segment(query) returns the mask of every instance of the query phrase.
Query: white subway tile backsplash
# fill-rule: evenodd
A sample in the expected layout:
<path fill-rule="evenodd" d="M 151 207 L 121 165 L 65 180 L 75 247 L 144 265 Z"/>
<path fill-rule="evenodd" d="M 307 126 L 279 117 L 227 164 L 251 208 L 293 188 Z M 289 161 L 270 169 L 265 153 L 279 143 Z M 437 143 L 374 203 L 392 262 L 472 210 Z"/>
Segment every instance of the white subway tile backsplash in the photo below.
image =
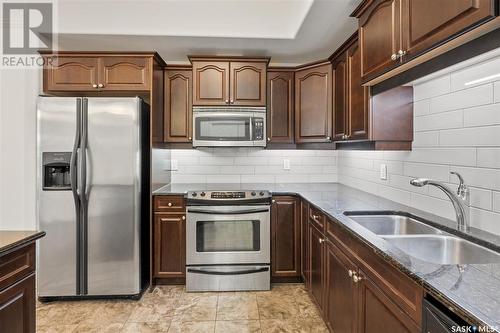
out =
<path fill-rule="evenodd" d="M 414 100 L 417 101 L 428 98 L 445 94 L 450 92 L 451 86 L 450 75 L 446 75 L 436 79 L 425 82 L 418 85 L 414 87 Z"/>
<path fill-rule="evenodd" d="M 500 213 L 500 192 L 493 191 L 493 211 Z"/>
<path fill-rule="evenodd" d="M 500 169 L 500 149 L 499 147 L 495 147 L 493 148 L 478 148 L 477 151 L 477 166 L 479 167 L 492 168 Z"/>
<path fill-rule="evenodd" d="M 449 181 L 450 171 L 450 167 L 447 165 L 441 165 L 433 164 L 419 163 L 406 162 L 404 165 L 404 175 L 407 176 L 420 178 L 419 177 L 429 178 L 442 181 Z"/>
<path fill-rule="evenodd" d="M 273 175 L 241 175 L 241 182 L 244 183 L 275 183 L 275 176 Z"/>
<path fill-rule="evenodd" d="M 500 103 L 500 81 L 498 81 L 494 83 L 494 99 L 495 103 Z"/>
<path fill-rule="evenodd" d="M 500 146 L 500 126 L 486 126 L 484 127 L 475 127 L 440 131 L 440 145 L 450 147 L 465 147 L 488 146 Z"/>
<path fill-rule="evenodd" d="M 416 132 L 433 130 L 444 129 L 459 128 L 463 127 L 463 110 L 457 110 L 459 111 L 454 111 L 415 117 L 414 122 L 414 129 Z"/>
<path fill-rule="evenodd" d="M 414 115 L 417 116 L 428 115 L 430 112 L 430 99 L 424 99 L 426 100 L 422 100 L 414 102 L 414 108 L 413 106 Z"/>
<path fill-rule="evenodd" d="M 255 166 L 237 165 L 234 165 L 230 166 L 220 166 L 220 174 L 241 174 L 239 175 L 255 174 Z"/>
<path fill-rule="evenodd" d="M 429 132 L 418 132 L 414 133 L 413 147 L 434 147 L 439 145 L 439 131 L 431 131 Z"/>
<path fill-rule="evenodd" d="M 500 234 L 500 225 L 499 214 L 490 211 L 474 208 L 472 208 L 470 214 L 470 220 L 471 226 L 490 232 L 496 234 Z"/>
<path fill-rule="evenodd" d="M 207 175 L 206 178 L 206 182 L 209 183 L 240 183 L 241 181 L 241 176 L 239 175 L 234 175 L 221 174 L 217 175 Z"/>
<path fill-rule="evenodd" d="M 470 200 L 471 206 L 487 210 L 493 210 L 492 204 L 493 202 L 492 198 L 494 193 L 490 190 L 472 187 L 470 187 Z"/>
<path fill-rule="evenodd" d="M 452 167 L 452 171 L 455 171 L 460 173 L 469 185 L 482 188 L 495 190 L 500 191 L 500 169 L 472 168 L 474 167 L 460 167 Z"/>
<path fill-rule="evenodd" d="M 218 156 L 207 156 L 209 157 L 202 156 L 199 161 L 201 165 L 220 165 L 218 166 L 225 165 L 234 165 L 234 158 L 225 156 L 224 157 Z"/>
<path fill-rule="evenodd" d="M 479 126 L 500 125 L 500 104 L 491 104 L 472 108 L 464 109 L 464 126 L 467 127 Z"/>
<path fill-rule="evenodd" d="M 451 90 L 453 91 L 465 89 L 469 89 L 472 87 L 494 81 L 500 79 L 494 75 L 500 75 L 500 58 L 495 58 L 488 61 L 482 62 L 458 71 L 451 73 Z"/>
<path fill-rule="evenodd" d="M 430 102 L 430 113 L 436 113 L 454 110 L 488 104 L 493 102 L 493 84 L 486 84 L 469 89 L 463 90 L 448 94 L 433 98 Z"/>

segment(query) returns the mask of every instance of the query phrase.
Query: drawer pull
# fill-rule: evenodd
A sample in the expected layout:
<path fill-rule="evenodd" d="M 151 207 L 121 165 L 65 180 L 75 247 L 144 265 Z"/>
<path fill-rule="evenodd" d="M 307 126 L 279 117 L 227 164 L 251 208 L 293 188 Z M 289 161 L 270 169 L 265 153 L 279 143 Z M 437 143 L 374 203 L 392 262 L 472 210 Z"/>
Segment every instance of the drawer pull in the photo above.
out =
<path fill-rule="evenodd" d="M 348 272 L 349 277 L 353 277 L 354 272 L 353 271 L 349 269 Z"/>
<path fill-rule="evenodd" d="M 166 205 L 170 207 L 172 206 L 172 203 L 170 202 Z"/>
<path fill-rule="evenodd" d="M 355 273 L 353 276 L 353 280 L 356 284 L 357 283 L 362 280 L 362 277 L 361 276 L 357 276 Z"/>

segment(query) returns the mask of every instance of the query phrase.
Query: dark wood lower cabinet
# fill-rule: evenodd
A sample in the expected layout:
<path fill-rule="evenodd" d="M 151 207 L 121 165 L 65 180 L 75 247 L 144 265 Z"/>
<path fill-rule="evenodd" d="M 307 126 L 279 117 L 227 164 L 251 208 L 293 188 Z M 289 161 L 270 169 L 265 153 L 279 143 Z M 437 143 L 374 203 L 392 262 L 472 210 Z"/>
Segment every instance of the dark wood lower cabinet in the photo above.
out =
<path fill-rule="evenodd" d="M 31 274 L 31 275 L 4 290 L 0 291 L 0 332 L 19 333 L 28 333 L 35 332 L 36 325 L 35 322 L 35 274 Z"/>
<path fill-rule="evenodd" d="M 353 283 L 352 276 L 355 270 L 355 266 L 332 242 L 328 241 L 326 248 L 326 296 L 327 300 L 325 305 L 327 310 L 325 316 L 329 328 L 334 332 L 356 332 L 356 319 L 357 297 L 358 293 L 357 289 L 357 285 Z"/>
<path fill-rule="evenodd" d="M 300 253 L 301 249 L 300 240 L 300 202 L 296 197 L 290 196 L 274 196 L 271 208 L 271 257 L 272 275 L 273 281 L 299 281 L 301 276 L 301 258 Z"/>
<path fill-rule="evenodd" d="M 396 305 L 390 299 L 373 281 L 360 271 L 359 276 L 362 280 L 358 282 L 359 294 L 358 300 L 359 302 L 358 314 L 359 328 L 358 333 L 384 333 L 388 332 L 409 333 L 417 333 L 421 332 L 420 327 L 406 314 Z"/>
<path fill-rule="evenodd" d="M 156 196 L 154 199 L 154 210 L 153 265 L 153 276 L 155 283 L 162 284 L 171 284 L 184 283 L 185 279 L 186 247 L 186 226 L 185 201 L 183 196 Z"/>
<path fill-rule="evenodd" d="M 324 244 L 324 237 L 322 233 L 311 224 L 309 224 L 309 251 L 310 279 L 310 294 L 319 307 L 324 313 L 324 306 L 323 302 L 324 298 Z"/>
<path fill-rule="evenodd" d="M 308 201 L 302 200 L 301 205 L 301 266 L 302 276 L 306 289 L 308 289 L 310 280 L 309 261 L 309 250 L 308 246 L 309 242 L 308 235 L 309 226 L 308 224 L 309 208 Z"/>

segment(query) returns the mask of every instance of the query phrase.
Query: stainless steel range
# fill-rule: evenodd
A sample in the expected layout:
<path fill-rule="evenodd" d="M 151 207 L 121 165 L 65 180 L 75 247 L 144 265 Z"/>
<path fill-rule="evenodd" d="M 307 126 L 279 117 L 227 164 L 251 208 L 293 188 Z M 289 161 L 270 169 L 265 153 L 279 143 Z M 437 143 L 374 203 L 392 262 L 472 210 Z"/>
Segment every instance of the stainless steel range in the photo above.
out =
<path fill-rule="evenodd" d="M 188 193 L 187 203 L 186 278 L 186 291 L 224 291 L 247 290 L 270 290 L 270 208 L 271 196 L 268 191 L 194 191 Z"/>

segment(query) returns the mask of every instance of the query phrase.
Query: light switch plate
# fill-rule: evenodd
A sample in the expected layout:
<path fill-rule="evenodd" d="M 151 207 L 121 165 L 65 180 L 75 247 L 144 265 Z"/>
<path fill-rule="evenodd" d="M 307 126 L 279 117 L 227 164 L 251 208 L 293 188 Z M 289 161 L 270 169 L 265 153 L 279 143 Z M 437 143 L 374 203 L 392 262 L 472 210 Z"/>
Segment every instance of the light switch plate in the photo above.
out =
<path fill-rule="evenodd" d="M 288 159 L 283 159 L 283 169 L 286 170 L 290 170 L 290 160 Z"/>
<path fill-rule="evenodd" d="M 177 171 L 178 169 L 178 160 L 173 160 L 175 159 L 171 160 L 170 170 L 173 171 Z"/>
<path fill-rule="evenodd" d="M 380 164 L 380 179 L 383 180 L 387 180 L 387 165 L 385 164 Z"/>

